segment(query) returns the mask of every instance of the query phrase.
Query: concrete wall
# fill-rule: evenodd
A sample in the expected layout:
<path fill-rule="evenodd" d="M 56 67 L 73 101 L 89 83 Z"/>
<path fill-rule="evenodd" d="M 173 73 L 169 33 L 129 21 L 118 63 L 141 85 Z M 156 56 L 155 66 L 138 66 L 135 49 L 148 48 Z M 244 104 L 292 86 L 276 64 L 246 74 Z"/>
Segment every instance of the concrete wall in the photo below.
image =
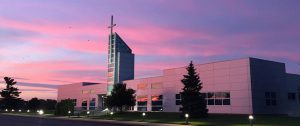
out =
<path fill-rule="evenodd" d="M 101 99 L 98 98 L 98 94 L 106 94 L 107 90 L 107 84 L 97 84 L 85 86 L 83 86 L 83 83 L 73 83 L 75 84 L 62 85 L 58 87 L 58 101 L 66 99 L 77 99 L 76 106 L 74 107 L 80 108 L 83 100 L 87 100 L 88 102 L 88 108 L 89 106 L 89 101 L 93 99 L 91 98 L 96 98 L 96 103 L 96 107 L 100 105 L 98 103 L 97 101 Z M 83 93 L 83 91 L 86 92 L 90 92 L 88 93 Z"/>
<path fill-rule="evenodd" d="M 286 86 L 285 73 L 286 75 L 285 68 L 285 64 L 276 62 L 258 59 L 252 58 L 250 58 L 251 77 L 252 89 L 253 106 L 253 110 L 255 114 L 283 114 L 284 112 L 284 106 L 286 95 L 285 90 Z M 267 101 L 266 92 L 274 92 L 276 96 L 275 100 L 276 104 L 277 105 L 272 105 L 272 100 L 270 104 L 271 105 L 267 105 Z"/>
<path fill-rule="evenodd" d="M 296 94 L 296 98 L 293 102 L 293 100 L 287 100 L 286 105 L 285 110 L 287 115 L 288 114 L 290 116 L 295 116 L 300 117 L 300 75 L 290 74 L 286 74 L 287 88 L 285 98 L 287 99 L 287 93 L 294 93 Z"/>
<path fill-rule="evenodd" d="M 209 105 L 208 108 L 210 113 L 222 113 L 243 114 L 247 114 L 252 113 L 252 103 L 251 99 L 252 96 L 250 90 L 251 89 L 250 85 L 249 58 L 244 59 L 227 61 L 210 63 L 206 64 L 194 65 L 197 70 L 203 83 L 203 88 L 200 92 L 230 92 L 231 101 L 231 105 Z M 175 95 L 182 91 L 183 85 L 180 80 L 183 79 L 183 75 L 187 73 L 185 67 L 180 67 L 182 68 L 167 69 L 163 71 L 163 76 L 157 77 L 140 79 L 125 81 L 128 85 L 130 87 L 137 90 L 137 95 L 148 95 L 148 103 L 147 110 L 150 111 L 151 105 L 151 95 L 156 94 L 163 94 L 163 111 L 170 112 L 179 111 L 180 105 L 175 105 Z M 151 89 L 150 85 L 157 82 L 163 82 L 163 89 Z M 149 87 L 145 90 L 138 90 L 137 85 L 141 83 L 146 83 Z"/>

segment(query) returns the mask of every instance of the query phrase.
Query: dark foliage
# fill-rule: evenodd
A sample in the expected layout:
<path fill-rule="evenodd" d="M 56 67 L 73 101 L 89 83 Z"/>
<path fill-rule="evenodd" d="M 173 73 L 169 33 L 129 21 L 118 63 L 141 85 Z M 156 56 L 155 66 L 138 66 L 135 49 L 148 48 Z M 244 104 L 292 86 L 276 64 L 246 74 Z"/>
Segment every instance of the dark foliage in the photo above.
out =
<path fill-rule="evenodd" d="M 47 100 L 35 98 L 33 98 L 29 100 L 27 105 L 28 109 L 34 110 L 43 109 L 50 110 L 54 110 L 57 102 L 56 100 L 47 99 Z"/>
<path fill-rule="evenodd" d="M 187 75 L 183 75 L 184 77 L 181 81 L 184 85 L 183 91 L 181 92 L 180 92 L 182 100 L 182 109 L 181 107 L 182 114 L 186 114 L 187 113 L 189 114 L 191 118 L 203 117 L 207 117 L 208 110 L 206 104 L 205 99 L 203 95 L 201 95 L 200 91 L 202 88 L 202 83 L 200 80 L 200 78 L 196 71 L 192 62 L 192 60 L 189 65 L 186 69 L 188 72 L 188 74 Z"/>
<path fill-rule="evenodd" d="M 23 103 L 23 100 L 19 98 L 18 98 L 21 92 L 18 91 L 18 88 L 14 87 L 15 83 L 16 84 L 18 83 L 13 79 L 8 77 L 4 77 L 5 83 L 6 83 L 6 87 L 1 91 L 1 95 L 2 97 L 0 102 L 1 104 L 1 108 L 13 109 L 20 108 L 22 103 Z"/>
<path fill-rule="evenodd" d="M 65 116 L 68 115 L 68 111 L 71 111 L 72 115 L 74 111 L 74 105 L 73 100 L 69 99 L 65 99 L 67 100 L 61 100 L 61 101 L 57 103 L 55 111 L 55 115 L 61 116 Z"/>
<path fill-rule="evenodd" d="M 113 108 L 117 108 L 119 111 L 123 111 L 123 109 L 128 109 L 130 107 L 134 106 L 136 101 L 135 96 L 135 90 L 131 89 L 126 89 L 126 84 L 125 84 L 119 83 L 121 84 L 115 84 L 113 89 L 111 93 L 111 95 L 107 96 L 106 101 L 106 106 L 111 109 Z"/>

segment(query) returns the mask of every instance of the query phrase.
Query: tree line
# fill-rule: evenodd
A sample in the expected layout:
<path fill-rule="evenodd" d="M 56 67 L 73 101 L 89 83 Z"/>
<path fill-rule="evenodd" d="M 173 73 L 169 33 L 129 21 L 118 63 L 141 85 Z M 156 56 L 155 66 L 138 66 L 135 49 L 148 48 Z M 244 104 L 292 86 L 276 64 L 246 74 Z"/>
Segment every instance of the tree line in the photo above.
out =
<path fill-rule="evenodd" d="M 29 102 L 17 97 L 22 93 L 17 90 L 19 89 L 13 86 L 17 83 L 13 79 L 8 77 L 4 77 L 5 82 L 7 86 L 1 92 L 2 97 L 0 100 L 0 105 L 1 109 L 29 109 L 34 110 L 43 109 L 52 110 L 56 109 L 55 114 L 58 115 L 68 115 L 69 111 L 74 112 L 74 104 L 72 100 L 68 99 L 60 101 L 58 104 L 56 100 L 49 99 L 45 100 L 36 98 L 32 98 Z M 189 65 L 186 69 L 188 74 L 184 75 L 181 81 L 183 85 L 182 92 L 180 92 L 181 98 L 181 103 L 182 107 L 180 109 L 182 115 L 189 114 L 191 118 L 208 117 L 208 111 L 205 99 L 203 95 L 200 91 L 202 88 L 202 83 L 200 79 L 199 75 L 196 71 L 192 62 L 191 61 Z M 105 102 L 105 106 L 111 109 L 109 110 L 122 112 L 129 109 L 129 107 L 133 107 L 136 103 L 136 99 L 135 90 L 126 88 L 126 84 L 122 83 L 114 84 L 113 91 L 112 89 L 111 94 L 106 97 Z"/>
<path fill-rule="evenodd" d="M 8 109 L 24 109 L 37 110 L 41 109 L 50 110 L 54 110 L 57 103 L 57 101 L 52 99 L 48 99 L 44 100 L 44 99 L 33 98 L 27 101 L 23 99 L 19 98 L 19 97 L 21 93 L 17 87 L 14 86 L 18 83 L 15 80 L 9 77 L 4 77 L 4 81 L 6 85 L 4 89 L 0 92 L 1 96 L 0 101 L 0 108 L 1 110 Z"/>

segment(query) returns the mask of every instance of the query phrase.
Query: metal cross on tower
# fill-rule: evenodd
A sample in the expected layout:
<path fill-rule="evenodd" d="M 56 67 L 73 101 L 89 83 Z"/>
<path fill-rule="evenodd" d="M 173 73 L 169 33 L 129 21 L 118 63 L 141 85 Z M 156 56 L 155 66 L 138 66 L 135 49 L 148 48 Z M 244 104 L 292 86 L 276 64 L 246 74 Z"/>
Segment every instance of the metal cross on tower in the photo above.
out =
<path fill-rule="evenodd" d="M 107 27 L 111 29 L 111 36 L 113 33 L 113 27 L 117 25 L 113 23 L 113 14 L 111 17 L 111 25 Z"/>

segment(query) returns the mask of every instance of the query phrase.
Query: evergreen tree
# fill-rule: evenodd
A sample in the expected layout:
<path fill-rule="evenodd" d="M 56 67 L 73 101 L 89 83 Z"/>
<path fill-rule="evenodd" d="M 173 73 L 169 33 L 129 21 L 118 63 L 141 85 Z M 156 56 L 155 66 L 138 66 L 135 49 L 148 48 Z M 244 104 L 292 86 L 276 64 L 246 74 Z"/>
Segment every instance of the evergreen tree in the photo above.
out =
<path fill-rule="evenodd" d="M 68 111 L 71 111 L 71 114 L 75 113 L 74 112 L 74 108 L 75 110 L 73 100 L 69 99 L 64 99 L 66 100 L 61 100 L 61 101 L 57 103 L 55 111 L 55 115 L 64 116 L 69 115 Z"/>
<path fill-rule="evenodd" d="M 186 69 L 188 73 L 186 74 L 188 75 L 183 75 L 184 77 L 181 81 L 184 85 L 183 91 L 181 93 L 180 91 L 182 102 L 182 106 L 181 110 L 183 115 L 187 113 L 188 113 L 191 118 L 203 117 L 207 117 L 208 110 L 206 104 L 204 96 L 200 93 L 200 91 L 202 88 L 202 83 L 199 76 L 196 71 L 192 62 L 192 60 L 189 65 Z"/>
<path fill-rule="evenodd" d="M 129 109 L 127 108 L 134 106 L 136 101 L 135 96 L 135 90 L 131 89 L 126 89 L 126 84 L 119 83 L 121 84 L 115 84 L 111 93 L 111 95 L 107 96 L 106 101 L 106 106 L 111 109 L 112 108 L 116 108 L 122 112 L 124 108 L 125 109 Z"/>
<path fill-rule="evenodd" d="M 3 98 L 1 99 L 1 103 L 2 105 L 1 106 L 8 109 L 16 108 L 20 105 L 18 105 L 21 100 L 21 99 L 18 98 L 20 93 L 22 93 L 18 91 L 19 89 L 13 86 L 17 83 L 14 79 L 8 77 L 4 77 L 5 82 L 6 84 L 6 88 L 5 88 L 1 91 L 1 95 Z"/>

